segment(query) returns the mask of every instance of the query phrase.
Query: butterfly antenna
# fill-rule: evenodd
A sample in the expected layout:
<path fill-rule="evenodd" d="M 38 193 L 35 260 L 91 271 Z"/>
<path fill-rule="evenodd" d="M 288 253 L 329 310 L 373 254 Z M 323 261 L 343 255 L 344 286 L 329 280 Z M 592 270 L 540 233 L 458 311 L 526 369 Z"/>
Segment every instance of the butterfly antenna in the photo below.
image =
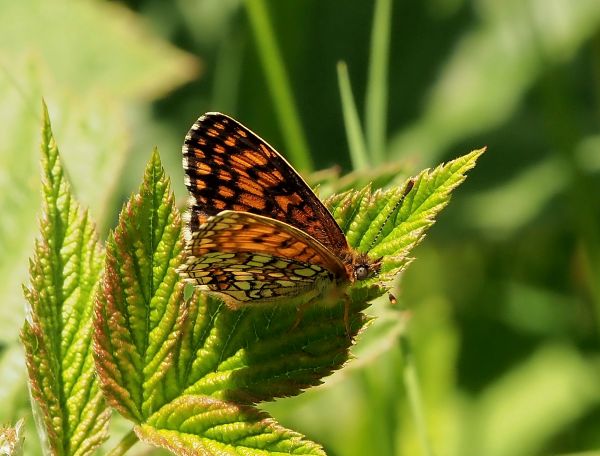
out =
<path fill-rule="evenodd" d="M 392 210 L 389 212 L 379 230 L 377 234 L 371 243 L 367 251 L 370 251 L 377 241 L 381 235 L 386 225 L 391 217 L 396 211 L 400 206 L 403 202 L 405 198 L 412 189 L 414 185 L 415 181 L 411 178 L 407 183 L 404 189 L 401 197 L 394 206 Z"/>

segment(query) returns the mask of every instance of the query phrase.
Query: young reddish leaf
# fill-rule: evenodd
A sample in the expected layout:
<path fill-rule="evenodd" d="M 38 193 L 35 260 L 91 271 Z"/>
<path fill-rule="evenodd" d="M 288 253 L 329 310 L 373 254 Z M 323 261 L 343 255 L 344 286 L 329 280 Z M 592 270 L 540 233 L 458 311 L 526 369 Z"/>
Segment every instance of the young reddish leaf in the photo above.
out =
<path fill-rule="evenodd" d="M 21 456 L 23 453 L 23 442 L 24 438 L 23 433 L 23 426 L 24 422 L 21 418 L 14 427 L 10 427 L 0 426 L 0 454 L 11 456 Z"/>
<path fill-rule="evenodd" d="M 111 405 L 126 417 L 136 422 L 140 422 L 169 400 L 163 377 L 172 365 L 172 345 L 180 338 L 176 325 L 182 301 L 183 286 L 174 268 L 182 247 L 180 215 L 175 208 L 169 182 L 165 176 L 156 150 L 146 169 L 140 192 L 132 197 L 121 212 L 118 225 L 107 241 L 105 269 L 101 288 L 96 298 L 94 344 L 96 364 L 102 387 Z"/>
<path fill-rule="evenodd" d="M 52 134 L 48 113 L 44 105 L 42 138 L 43 194 L 43 216 L 40 224 L 41 236 L 36 242 L 34 257 L 30 263 L 30 285 L 23 290 L 30 307 L 27 319 L 22 329 L 21 338 L 24 345 L 32 395 L 40 409 L 43 428 L 40 433 L 46 434 L 48 447 L 53 454 L 66 455 L 91 455 L 106 438 L 109 415 L 95 377 L 91 345 L 93 295 L 97 287 L 102 264 L 102 250 L 97 240 L 96 231 L 87 211 L 82 210 L 73 196 L 63 171 L 57 147 Z"/>

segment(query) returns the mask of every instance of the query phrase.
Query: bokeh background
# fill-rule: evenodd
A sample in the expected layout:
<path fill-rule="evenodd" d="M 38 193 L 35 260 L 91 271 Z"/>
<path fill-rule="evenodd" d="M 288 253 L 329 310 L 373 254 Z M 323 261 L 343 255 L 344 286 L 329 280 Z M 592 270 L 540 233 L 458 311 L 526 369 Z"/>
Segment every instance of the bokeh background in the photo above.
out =
<path fill-rule="evenodd" d="M 179 0 L 81 1 L 59 0 L 1 0 L 0 11 L 0 423 L 28 416 L 28 454 L 40 454 L 32 428 L 18 331 L 25 315 L 22 288 L 39 216 L 39 139 L 41 97 L 45 97 L 64 161 L 79 198 L 89 207 L 104 237 L 115 221 L 122 202 L 138 185 L 151 149 L 157 145 L 182 205 L 185 200 L 179 150 L 186 131 L 200 114 L 211 109 L 230 113 L 263 136 L 306 173 L 335 166 L 348 173 L 357 165 L 350 158 L 336 71 L 338 61 L 346 62 L 358 113 L 364 124 L 369 89 L 384 95 L 385 169 L 399 169 L 397 180 L 487 144 L 488 150 L 415 253 L 416 259 L 402 278 L 396 308 L 378 302 L 371 311 L 380 317 L 360 341 L 355 360 L 317 389 L 267 406 L 277 420 L 324 445 L 330 455 L 426 455 L 407 396 L 405 386 L 416 378 L 405 367 L 409 355 L 418 375 L 427 440 L 437 456 L 492 456 L 598 454 L 600 443 L 600 0 L 392 0 L 388 55 L 385 41 L 373 48 L 390 61 L 379 87 L 369 84 L 375 2 L 360 0 Z M 278 52 L 267 46 L 270 29 Z M 131 453 L 150 454 L 140 446 Z"/>

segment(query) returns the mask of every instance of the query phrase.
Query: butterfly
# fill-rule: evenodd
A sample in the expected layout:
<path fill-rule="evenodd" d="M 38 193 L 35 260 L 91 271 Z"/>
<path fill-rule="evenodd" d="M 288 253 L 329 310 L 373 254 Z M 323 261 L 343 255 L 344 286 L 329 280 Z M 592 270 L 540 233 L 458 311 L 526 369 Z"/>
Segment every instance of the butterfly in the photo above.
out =
<path fill-rule="evenodd" d="M 288 302 L 292 303 L 309 302 L 331 291 L 374 276 L 381 268 L 381 258 L 374 259 L 351 248 L 342 230 L 325 206 L 290 164 L 265 141 L 232 118 L 220 113 L 206 113 L 195 122 L 186 136 L 183 148 L 183 163 L 186 187 L 191 195 L 184 261 L 178 271 L 184 279 L 219 297 L 231 308 L 269 303 Z"/>

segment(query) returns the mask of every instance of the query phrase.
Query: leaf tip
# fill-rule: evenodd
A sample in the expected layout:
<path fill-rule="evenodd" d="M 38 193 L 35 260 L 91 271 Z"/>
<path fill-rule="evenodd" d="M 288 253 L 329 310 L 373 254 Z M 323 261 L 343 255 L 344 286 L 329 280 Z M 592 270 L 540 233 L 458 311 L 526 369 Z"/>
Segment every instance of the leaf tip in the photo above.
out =
<path fill-rule="evenodd" d="M 478 149 L 475 149 L 468 154 L 469 155 L 471 156 L 474 163 L 478 160 L 480 156 L 481 156 L 487 151 L 488 147 L 487 145 L 484 146 Z"/>
<path fill-rule="evenodd" d="M 152 150 L 150 162 L 159 164 L 161 163 L 160 154 L 157 146 L 154 146 Z"/>
<path fill-rule="evenodd" d="M 49 122 L 49 114 L 47 104 L 44 97 L 42 97 L 41 100 L 42 110 L 42 114 L 44 122 Z"/>
<path fill-rule="evenodd" d="M 165 173 L 162 163 L 159 151 L 158 152 L 158 147 L 155 146 L 152 151 L 150 158 L 146 166 L 145 173 L 146 176 L 153 176 L 154 178 L 158 177 L 160 180 Z"/>

